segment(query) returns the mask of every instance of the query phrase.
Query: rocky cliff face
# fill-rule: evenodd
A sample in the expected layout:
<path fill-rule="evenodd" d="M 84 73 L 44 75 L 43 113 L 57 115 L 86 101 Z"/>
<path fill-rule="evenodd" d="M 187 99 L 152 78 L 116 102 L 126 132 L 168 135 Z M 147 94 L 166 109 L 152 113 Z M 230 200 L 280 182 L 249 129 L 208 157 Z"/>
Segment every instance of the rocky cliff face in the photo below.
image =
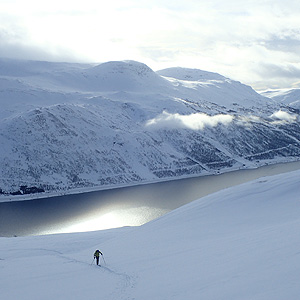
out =
<path fill-rule="evenodd" d="M 21 185 L 37 185 L 49 190 L 133 183 L 194 175 L 201 175 L 283 161 L 295 160 L 300 157 L 300 126 L 298 112 L 294 109 L 258 94 L 250 87 L 217 74 L 198 70 L 175 68 L 155 72 L 143 64 L 131 61 L 106 63 L 97 66 L 87 65 L 13 61 L 0 60 L 0 101 L 1 105 L 0 122 L 0 188 L 4 191 L 9 191 Z"/>

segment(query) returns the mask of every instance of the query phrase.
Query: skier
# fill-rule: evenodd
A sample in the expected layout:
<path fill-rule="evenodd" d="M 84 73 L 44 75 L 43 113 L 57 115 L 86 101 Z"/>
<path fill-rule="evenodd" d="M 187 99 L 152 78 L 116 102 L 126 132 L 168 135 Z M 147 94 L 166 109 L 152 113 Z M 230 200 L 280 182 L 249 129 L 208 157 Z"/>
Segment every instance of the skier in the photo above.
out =
<path fill-rule="evenodd" d="M 99 264 L 99 258 L 100 254 L 103 255 L 101 251 L 100 250 L 96 250 L 94 254 L 94 260 L 96 257 L 96 262 L 98 266 Z"/>

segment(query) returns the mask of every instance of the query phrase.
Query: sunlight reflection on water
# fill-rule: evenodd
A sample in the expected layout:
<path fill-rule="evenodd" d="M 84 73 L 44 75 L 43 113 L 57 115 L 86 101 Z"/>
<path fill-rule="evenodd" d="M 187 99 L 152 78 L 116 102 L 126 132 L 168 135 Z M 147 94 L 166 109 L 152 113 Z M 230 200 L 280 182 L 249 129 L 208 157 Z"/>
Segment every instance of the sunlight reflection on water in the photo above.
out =
<path fill-rule="evenodd" d="M 165 209 L 158 209 L 147 207 L 140 207 L 138 208 L 133 208 L 121 210 L 116 210 L 112 212 L 107 213 L 99 217 L 99 216 L 92 217 L 81 221 L 68 227 L 64 228 L 64 232 L 82 232 L 108 229 L 122 227 L 126 224 L 126 226 L 138 226 L 146 223 L 153 219 L 162 215 L 169 211 Z"/>
<path fill-rule="evenodd" d="M 257 169 L 236 171 L 219 175 L 205 176 L 128 187 L 71 195 L 59 196 L 48 198 L 25 201 L 0 203 L 0 236 L 19 236 L 60 233 L 92 231 L 127 226 L 136 226 L 141 225 L 185 204 L 209 194 L 231 186 L 239 184 L 258 178 L 290 171 L 300 169 L 300 161 L 287 164 L 270 165 Z"/>

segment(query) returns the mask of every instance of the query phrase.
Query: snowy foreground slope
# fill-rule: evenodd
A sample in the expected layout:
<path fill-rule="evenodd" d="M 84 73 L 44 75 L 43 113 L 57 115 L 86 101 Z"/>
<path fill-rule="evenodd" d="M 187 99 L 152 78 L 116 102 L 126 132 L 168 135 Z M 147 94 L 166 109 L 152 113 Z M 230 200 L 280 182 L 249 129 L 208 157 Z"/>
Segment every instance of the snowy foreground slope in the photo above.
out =
<path fill-rule="evenodd" d="M 118 229 L 95 232 L 16 238 L 0 238 L 0 265 L 1 279 L 0 283 L 1 299 L 7 300 L 60 299 L 90 299 L 128 300 L 133 299 L 154 300 L 180 300 L 184 299 L 195 300 L 239 300 L 243 299 L 260 300 L 298 300 L 300 293 L 299 277 L 300 251 L 300 204 L 299 187 L 300 170 L 286 174 L 263 178 L 249 183 L 224 190 L 188 204 L 158 219 L 139 227 Z M 94 251 L 98 248 L 103 252 L 106 264 L 101 267 L 91 265 Z"/>
<path fill-rule="evenodd" d="M 39 187 L 51 191 L 91 187 L 98 187 L 154 181 L 190 176 L 206 175 L 241 168 L 252 168 L 269 163 L 298 160 L 300 155 L 300 132 L 299 111 L 284 104 L 259 95 L 250 87 L 218 74 L 195 69 L 171 68 L 155 72 L 143 63 L 132 61 L 108 62 L 97 65 L 6 60 L 0 58 L 0 188 L 4 192 L 14 192 L 22 185 Z"/>

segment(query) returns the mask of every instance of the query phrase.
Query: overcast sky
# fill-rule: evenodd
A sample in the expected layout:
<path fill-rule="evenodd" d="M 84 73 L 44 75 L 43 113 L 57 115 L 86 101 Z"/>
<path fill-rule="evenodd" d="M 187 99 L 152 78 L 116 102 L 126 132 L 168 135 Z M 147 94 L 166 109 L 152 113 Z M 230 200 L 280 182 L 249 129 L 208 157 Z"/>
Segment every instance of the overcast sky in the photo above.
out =
<path fill-rule="evenodd" d="M 82 0 L 78 1 L 56 0 L 47 1 L 39 0 L 0 0 L 0 57 L 20 58 L 38 60 L 92 62 L 132 59 L 145 63 L 154 70 L 175 66 L 194 68 L 215 72 L 250 85 L 256 89 L 300 87 L 300 0 L 221 0 Z"/>

